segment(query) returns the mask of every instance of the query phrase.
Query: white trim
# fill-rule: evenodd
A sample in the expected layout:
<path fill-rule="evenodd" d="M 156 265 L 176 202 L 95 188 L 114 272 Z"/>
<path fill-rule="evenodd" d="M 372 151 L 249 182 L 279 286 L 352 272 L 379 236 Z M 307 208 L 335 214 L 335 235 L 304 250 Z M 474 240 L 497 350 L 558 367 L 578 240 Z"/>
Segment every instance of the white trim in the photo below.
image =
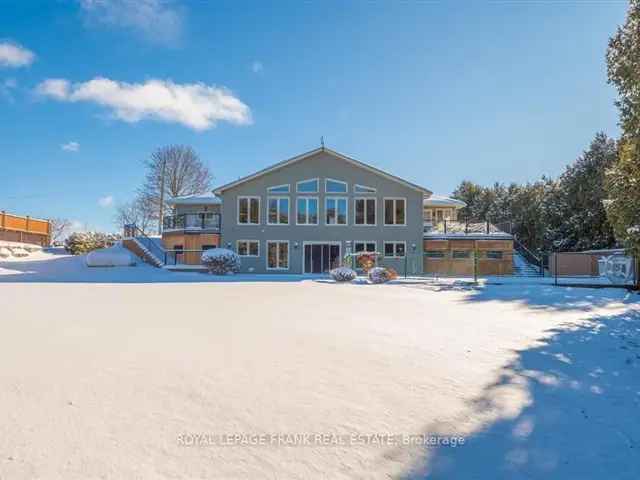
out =
<path fill-rule="evenodd" d="M 301 196 L 295 198 L 295 209 L 296 209 L 295 213 L 296 225 L 303 226 L 316 226 L 320 225 L 320 204 L 318 196 Z M 306 200 L 306 209 L 305 214 L 308 221 L 309 217 L 309 200 L 315 199 L 317 206 L 316 219 L 316 223 L 298 223 L 298 199 Z"/>
<path fill-rule="evenodd" d="M 237 240 L 236 241 L 236 252 L 240 257 L 245 258 L 256 258 L 260 257 L 260 240 L 252 239 L 239 239 Z M 257 255 L 253 255 L 249 254 L 250 250 L 249 245 L 250 242 L 254 242 L 257 243 L 258 247 L 258 251 Z M 240 242 L 247 242 L 247 255 L 241 255 L 239 252 L 239 246 Z"/>
<path fill-rule="evenodd" d="M 329 196 L 325 196 L 324 211 L 324 225 L 332 227 L 337 226 L 342 227 L 349 226 L 349 206 L 348 197 L 342 196 L 331 195 Z M 327 222 L 327 214 L 328 210 L 327 203 L 330 199 L 336 200 L 336 222 L 338 218 L 338 207 L 337 200 L 345 200 L 346 204 L 346 223 L 337 223 L 332 224 Z"/>
<path fill-rule="evenodd" d="M 290 259 L 291 255 L 290 248 L 290 240 L 266 240 L 265 249 L 265 262 L 266 270 L 273 271 L 285 271 L 290 270 Z M 283 243 L 287 244 L 287 268 L 279 267 L 269 267 L 269 243 L 277 243 L 275 244 Z M 276 261 L 279 265 L 280 261 L 280 253 L 279 248 L 277 250 Z"/>
<path fill-rule="evenodd" d="M 342 241 L 323 241 L 319 240 L 317 241 L 302 241 L 302 257 L 301 255 L 302 273 L 305 275 L 310 275 L 314 273 L 310 272 L 306 272 L 305 257 L 305 245 L 325 245 L 323 244 L 332 245 L 338 245 L 339 249 L 338 259 L 340 260 L 340 264 L 342 265 Z"/>
<path fill-rule="evenodd" d="M 270 226 L 290 226 L 291 224 L 290 218 L 291 214 L 291 204 L 289 196 L 279 196 L 273 195 L 267 197 L 266 220 L 266 224 Z M 285 199 L 288 201 L 287 223 L 280 223 L 280 200 Z M 273 199 L 277 200 L 276 217 L 279 222 L 273 223 L 270 222 L 270 200 L 274 200 Z"/>
<path fill-rule="evenodd" d="M 360 197 L 353 197 L 353 225 L 361 227 L 373 227 L 377 226 L 377 197 L 367 197 L 364 196 Z M 367 215 L 366 200 L 374 200 L 374 224 L 364 223 L 360 224 L 356 223 L 357 215 L 356 206 L 356 202 L 362 199 L 365 203 L 364 216 L 366 223 Z"/>
<path fill-rule="evenodd" d="M 306 179 L 306 180 L 297 181 L 296 184 L 296 189 L 295 193 L 298 194 L 319 194 L 320 192 L 320 186 L 319 177 L 315 177 L 315 178 Z M 311 192 L 303 192 L 299 191 L 298 187 L 300 183 L 305 183 L 311 181 L 315 181 L 317 186 L 316 190 Z"/>
<path fill-rule="evenodd" d="M 407 226 L 407 201 L 406 197 L 383 197 L 383 226 Z M 396 219 L 396 214 L 395 201 L 402 200 L 404 201 L 404 223 L 400 224 L 399 223 L 395 223 Z M 394 200 L 393 217 L 394 223 L 390 224 L 386 223 L 386 200 Z"/>
<path fill-rule="evenodd" d="M 344 181 L 331 178 L 325 178 L 324 193 L 330 195 L 335 195 L 348 194 L 349 192 L 349 187 L 348 183 Z M 345 191 L 329 192 L 327 188 L 327 182 L 330 182 L 328 181 L 334 182 L 345 185 Z"/>
<path fill-rule="evenodd" d="M 384 242 L 383 240 L 383 247 L 382 251 L 383 255 L 383 258 L 392 258 L 401 259 L 405 258 L 407 254 L 407 250 L 406 241 L 385 240 Z M 396 255 L 396 245 L 399 244 L 403 244 L 404 246 L 404 256 L 400 256 Z M 393 251 L 393 255 L 391 256 L 387 256 L 386 251 L 386 244 L 393 244 L 394 246 Z"/>
<path fill-rule="evenodd" d="M 271 166 L 227 184 L 220 186 L 213 191 L 217 196 L 224 191 L 243 183 L 249 181 L 310 157 L 319 153 L 324 152 L 338 158 L 343 160 L 370 172 L 430 196 L 434 193 L 425 188 L 402 179 L 377 168 L 332 150 L 325 147 L 321 147 L 277 163 Z"/>
<path fill-rule="evenodd" d="M 354 194 L 364 194 L 364 195 L 377 193 L 377 189 L 375 187 L 371 187 L 359 184 L 354 184 L 353 191 Z M 356 190 L 359 188 L 367 189 L 369 191 L 365 191 L 359 192 Z"/>
<path fill-rule="evenodd" d="M 289 194 L 290 192 L 290 184 L 281 184 L 283 185 L 270 186 L 272 187 L 267 187 L 267 193 L 280 194 Z M 283 187 L 287 187 L 287 188 L 286 192 L 278 192 L 272 190 L 274 189 L 281 188 Z"/>
<path fill-rule="evenodd" d="M 236 221 L 238 226 L 252 226 L 261 225 L 261 196 L 256 196 L 244 195 L 239 197 L 238 195 L 237 200 Z M 239 215 L 240 215 L 240 209 L 239 205 L 241 199 L 258 199 L 258 223 L 254 223 L 250 222 L 251 218 L 251 202 L 248 202 L 248 215 L 247 217 L 248 223 L 241 223 Z"/>

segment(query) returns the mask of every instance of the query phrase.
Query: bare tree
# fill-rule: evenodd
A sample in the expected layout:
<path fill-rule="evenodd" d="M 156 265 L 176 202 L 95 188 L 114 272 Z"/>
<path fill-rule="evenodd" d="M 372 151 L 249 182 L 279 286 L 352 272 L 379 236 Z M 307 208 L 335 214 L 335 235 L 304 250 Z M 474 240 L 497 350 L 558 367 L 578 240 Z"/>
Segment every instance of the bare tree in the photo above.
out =
<path fill-rule="evenodd" d="M 73 223 L 69 219 L 63 218 L 55 218 L 50 220 L 51 243 L 54 244 L 63 241 L 66 236 L 70 233 L 69 231 Z"/>
<path fill-rule="evenodd" d="M 162 213 L 166 207 L 166 200 L 179 196 L 202 194 L 210 190 L 213 177 L 207 166 L 202 162 L 196 152 L 190 146 L 180 145 L 171 145 L 159 149 L 152 153 L 149 159 L 144 162 L 147 172 L 144 184 L 139 191 L 139 198 L 144 202 L 155 212 L 155 219 L 160 222 Z"/>
<path fill-rule="evenodd" d="M 121 232 L 125 225 L 135 224 L 144 234 L 149 234 L 155 228 L 157 220 L 156 214 L 153 210 L 152 205 L 140 196 L 130 202 L 117 206 L 114 222 Z"/>

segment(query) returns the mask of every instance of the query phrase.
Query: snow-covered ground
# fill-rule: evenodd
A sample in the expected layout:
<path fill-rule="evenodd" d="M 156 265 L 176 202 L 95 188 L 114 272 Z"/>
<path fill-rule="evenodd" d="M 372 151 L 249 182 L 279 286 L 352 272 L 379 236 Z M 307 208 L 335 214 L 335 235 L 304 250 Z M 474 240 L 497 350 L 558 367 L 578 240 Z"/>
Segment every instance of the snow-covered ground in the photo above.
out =
<path fill-rule="evenodd" d="M 516 478 L 640 478 L 640 421 L 640 306 L 637 295 L 618 289 L 567 288 L 531 282 L 471 285 L 463 281 L 407 279 L 393 285 L 335 284 L 324 278 L 233 276 L 223 281 L 195 272 L 174 273 L 148 267 L 87 268 L 82 258 L 40 253 L 26 259 L 0 263 L 0 478 L 86 479 L 91 478 L 305 479 L 398 478 Z M 455 447 L 441 444 L 463 436 L 464 444 Z M 425 439 L 440 446 L 419 445 Z"/>

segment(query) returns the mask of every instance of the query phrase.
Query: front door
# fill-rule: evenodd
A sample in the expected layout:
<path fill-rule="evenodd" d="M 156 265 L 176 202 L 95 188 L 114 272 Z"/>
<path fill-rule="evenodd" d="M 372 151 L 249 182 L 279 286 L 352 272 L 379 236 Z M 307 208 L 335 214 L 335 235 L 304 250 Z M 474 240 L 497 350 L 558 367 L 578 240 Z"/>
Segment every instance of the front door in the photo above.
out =
<path fill-rule="evenodd" d="M 304 244 L 304 273 L 327 273 L 332 269 L 338 267 L 340 264 L 340 245 L 336 244 L 320 243 Z"/>

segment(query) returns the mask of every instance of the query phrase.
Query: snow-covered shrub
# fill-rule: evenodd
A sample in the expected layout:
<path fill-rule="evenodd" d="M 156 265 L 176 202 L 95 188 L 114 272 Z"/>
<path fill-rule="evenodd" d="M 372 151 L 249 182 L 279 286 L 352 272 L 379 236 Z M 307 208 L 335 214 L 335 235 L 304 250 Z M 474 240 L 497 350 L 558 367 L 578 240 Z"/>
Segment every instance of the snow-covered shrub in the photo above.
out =
<path fill-rule="evenodd" d="M 116 246 L 104 249 L 100 249 L 89 252 L 86 257 L 86 264 L 90 267 L 106 267 L 129 266 L 135 265 L 135 261 L 133 255 L 126 249 L 120 246 Z"/>
<path fill-rule="evenodd" d="M 11 256 L 12 255 L 10 250 L 8 248 L 4 247 L 0 247 L 0 257 L 3 258 L 7 258 Z"/>
<path fill-rule="evenodd" d="M 221 275 L 239 272 L 241 261 L 239 255 L 232 250 L 221 248 L 213 248 L 203 252 L 201 259 L 202 264 L 208 269 L 210 273 Z"/>
<path fill-rule="evenodd" d="M 357 263 L 358 267 L 362 268 L 365 273 L 368 273 L 371 269 L 375 267 L 377 256 L 377 254 L 373 252 L 363 252 L 358 254 L 357 259 Z"/>
<path fill-rule="evenodd" d="M 390 280 L 394 280 L 398 278 L 398 274 L 396 270 L 390 267 L 388 268 L 387 269 L 388 279 Z"/>
<path fill-rule="evenodd" d="M 65 241 L 65 247 L 66 251 L 74 255 L 78 255 L 102 248 L 107 248 L 113 246 L 116 242 L 120 240 L 120 236 L 116 234 L 108 234 L 97 232 L 74 232 Z"/>
<path fill-rule="evenodd" d="M 30 253 L 25 249 L 21 247 L 11 247 L 11 251 L 13 256 L 16 257 L 27 257 Z"/>
<path fill-rule="evenodd" d="M 355 279 L 357 275 L 355 271 L 350 268 L 346 267 L 338 267 L 330 271 L 331 278 L 337 282 L 347 282 L 351 281 Z"/>
<path fill-rule="evenodd" d="M 377 284 L 384 283 L 392 279 L 392 275 L 389 270 L 383 267 L 375 267 L 368 272 L 368 278 L 372 283 Z"/>

